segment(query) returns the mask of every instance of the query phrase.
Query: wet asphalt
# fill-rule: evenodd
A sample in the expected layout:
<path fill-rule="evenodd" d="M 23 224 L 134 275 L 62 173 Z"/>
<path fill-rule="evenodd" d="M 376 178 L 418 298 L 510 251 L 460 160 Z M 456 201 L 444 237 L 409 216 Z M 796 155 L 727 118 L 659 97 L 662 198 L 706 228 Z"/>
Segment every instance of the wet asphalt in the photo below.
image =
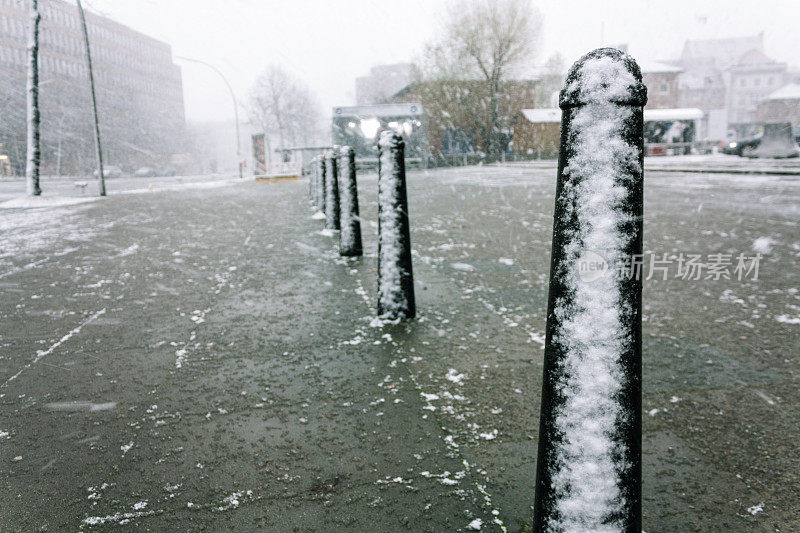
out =
<path fill-rule="evenodd" d="M 49 209 L 2 210 L 0 222 L 0 531 L 136 530 L 343 531 L 466 531 L 479 520 L 483 531 L 530 531 L 555 177 L 554 169 L 471 168 L 410 172 L 408 184 L 418 319 L 404 324 L 373 324 L 376 292 L 376 180 L 370 173 L 358 179 L 366 255 L 359 259 L 339 259 L 336 238 L 323 235 L 306 196 L 307 182 L 239 183 L 111 196 L 99 202 Z M 644 529 L 647 533 L 682 531 L 800 531 L 800 394 L 797 387 L 800 352 L 800 177 L 648 173 L 646 178 L 645 249 L 657 253 L 752 253 L 757 238 L 765 251 L 757 280 L 648 280 L 644 292 Z"/>

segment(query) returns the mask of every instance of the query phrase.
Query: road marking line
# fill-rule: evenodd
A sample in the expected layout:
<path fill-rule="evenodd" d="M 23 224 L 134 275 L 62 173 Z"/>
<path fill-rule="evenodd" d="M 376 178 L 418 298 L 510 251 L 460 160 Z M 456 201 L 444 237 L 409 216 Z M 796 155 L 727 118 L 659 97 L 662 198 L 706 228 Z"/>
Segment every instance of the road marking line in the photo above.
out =
<path fill-rule="evenodd" d="M 15 374 L 7 379 L 0 387 L 1 388 L 5 387 L 10 382 L 14 380 L 22 374 L 26 370 L 46 356 L 52 353 L 57 348 L 76 334 L 79 333 L 84 326 L 95 320 L 106 312 L 106 308 L 103 308 L 92 315 L 72 330 L 65 335 L 58 341 L 52 345 L 46 350 L 39 350 L 35 358 L 27 364 Z"/>

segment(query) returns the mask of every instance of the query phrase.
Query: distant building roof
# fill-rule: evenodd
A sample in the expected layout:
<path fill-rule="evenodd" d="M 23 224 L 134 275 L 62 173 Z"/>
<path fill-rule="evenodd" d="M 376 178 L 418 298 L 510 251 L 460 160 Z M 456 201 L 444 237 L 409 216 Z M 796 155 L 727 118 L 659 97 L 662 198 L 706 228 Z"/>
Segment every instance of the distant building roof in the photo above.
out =
<path fill-rule="evenodd" d="M 796 99 L 800 99 L 800 84 L 793 83 L 780 88 L 767 96 L 764 100 L 773 100 Z"/>
<path fill-rule="evenodd" d="M 423 114 L 423 109 L 421 103 L 400 103 L 398 104 L 386 104 L 353 106 L 339 106 L 333 108 L 333 117 L 355 117 L 364 118 L 398 116 L 419 115 Z"/>
<path fill-rule="evenodd" d="M 725 69 L 737 63 L 742 56 L 752 50 L 763 53 L 763 33 L 753 36 L 747 37 L 720 39 L 686 40 L 680 60 L 688 61 L 702 59 L 714 59 L 717 67 L 721 69 Z"/>
<path fill-rule="evenodd" d="M 660 121 L 683 120 L 695 120 L 702 119 L 703 115 L 702 109 L 694 108 L 675 108 L 671 109 L 644 109 L 644 121 Z"/>
<path fill-rule="evenodd" d="M 758 64 L 771 63 L 776 63 L 774 60 L 765 55 L 762 51 L 755 49 L 751 49 L 743 54 L 737 61 L 736 64 L 738 66 L 742 66 Z"/>
<path fill-rule="evenodd" d="M 642 61 L 638 62 L 642 73 L 678 73 L 683 71 L 684 69 L 678 66 L 673 65 L 659 62 L 654 62 Z"/>
<path fill-rule="evenodd" d="M 521 111 L 526 119 L 533 123 L 561 122 L 561 109 L 557 108 L 539 108 L 535 109 L 522 109 Z"/>

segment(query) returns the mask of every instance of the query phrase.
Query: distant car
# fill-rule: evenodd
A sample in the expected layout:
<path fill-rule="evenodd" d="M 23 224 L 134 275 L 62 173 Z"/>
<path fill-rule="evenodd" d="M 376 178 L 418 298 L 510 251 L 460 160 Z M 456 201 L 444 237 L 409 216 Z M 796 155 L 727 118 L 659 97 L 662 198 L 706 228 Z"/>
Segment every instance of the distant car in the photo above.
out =
<path fill-rule="evenodd" d="M 723 146 L 722 151 L 724 154 L 741 156 L 746 156 L 756 148 L 761 142 L 762 137 L 760 136 L 748 137 L 728 142 Z"/>
<path fill-rule="evenodd" d="M 122 169 L 118 166 L 112 166 L 104 166 L 103 170 L 103 174 L 104 178 L 108 178 L 109 179 L 122 177 L 123 173 Z M 93 174 L 94 177 L 98 177 L 100 175 L 96 169 Z"/>
<path fill-rule="evenodd" d="M 156 176 L 156 170 L 151 167 L 142 167 L 134 172 L 134 177 L 152 177 Z"/>
<path fill-rule="evenodd" d="M 167 166 L 159 168 L 156 172 L 156 175 L 161 176 L 174 176 L 176 175 L 176 171 L 173 167 Z"/>

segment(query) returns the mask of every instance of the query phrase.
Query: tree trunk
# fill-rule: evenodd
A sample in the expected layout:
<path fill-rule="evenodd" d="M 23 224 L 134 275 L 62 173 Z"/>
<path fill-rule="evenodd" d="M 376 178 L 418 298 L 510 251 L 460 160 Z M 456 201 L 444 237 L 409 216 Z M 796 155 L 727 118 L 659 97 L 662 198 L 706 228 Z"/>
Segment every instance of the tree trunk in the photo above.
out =
<path fill-rule="evenodd" d="M 26 190 L 28 195 L 37 196 L 41 194 L 40 182 L 40 161 L 41 157 L 40 142 L 40 114 L 38 98 L 39 88 L 38 65 L 38 53 L 39 49 L 38 28 L 41 18 L 38 8 L 38 0 L 30 0 L 29 19 L 29 30 L 27 48 L 28 54 L 27 77 L 27 137 Z"/>
<path fill-rule="evenodd" d="M 492 80 L 490 90 L 490 127 L 491 145 L 488 151 L 494 157 L 499 157 L 501 150 L 500 133 L 499 102 L 498 104 L 499 84 L 494 80 Z"/>

